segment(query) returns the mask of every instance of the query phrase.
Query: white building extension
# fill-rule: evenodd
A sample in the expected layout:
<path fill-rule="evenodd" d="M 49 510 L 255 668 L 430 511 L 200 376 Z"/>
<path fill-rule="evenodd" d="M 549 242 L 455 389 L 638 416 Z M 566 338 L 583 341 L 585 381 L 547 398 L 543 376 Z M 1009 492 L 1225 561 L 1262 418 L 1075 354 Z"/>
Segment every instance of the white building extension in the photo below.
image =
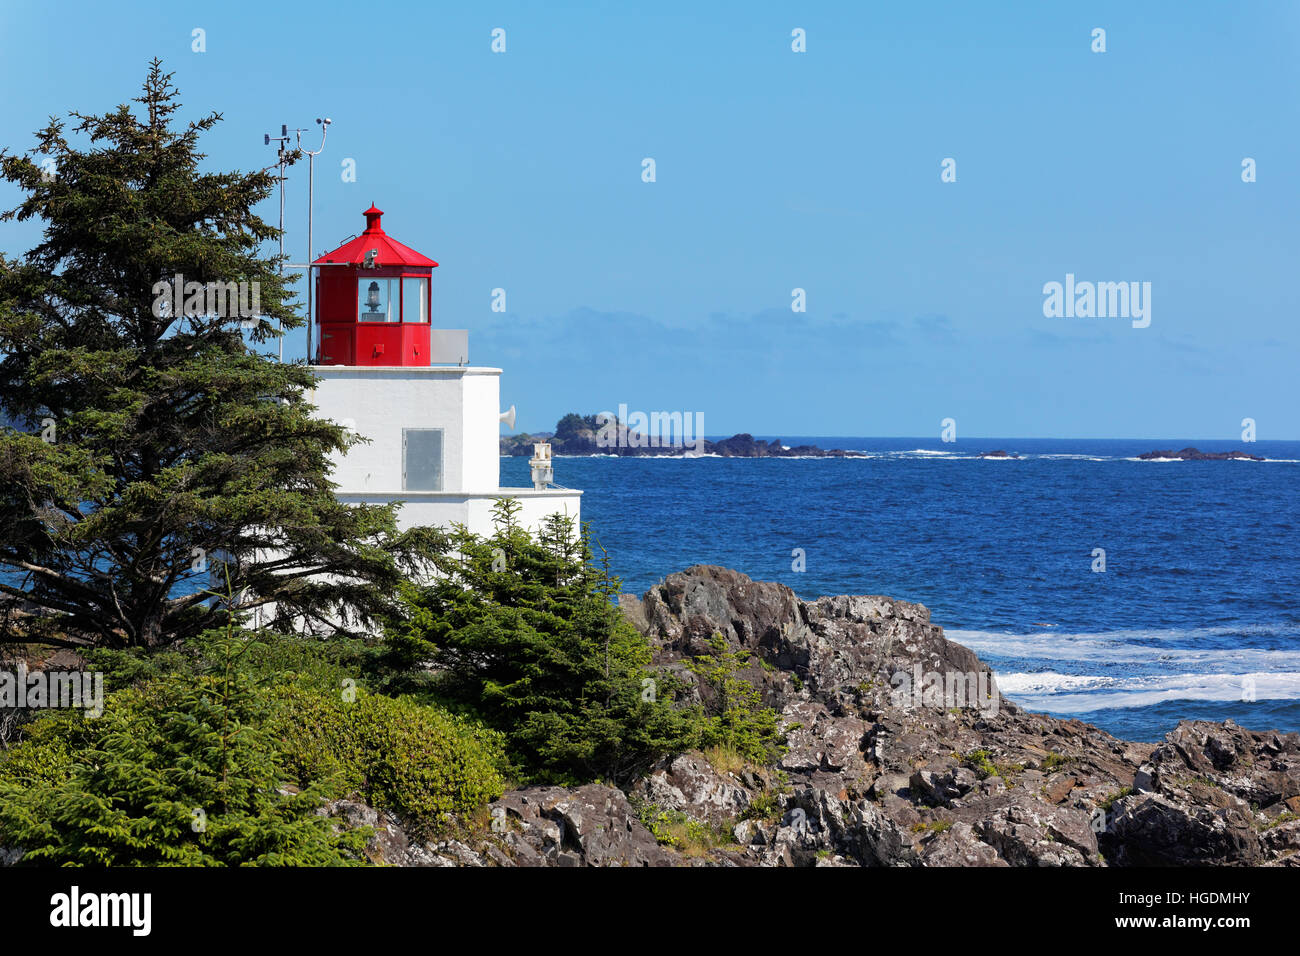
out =
<path fill-rule="evenodd" d="M 339 499 L 348 503 L 400 503 L 398 527 L 445 526 L 458 521 L 477 534 L 486 535 L 492 532 L 492 509 L 498 497 L 512 497 L 521 505 L 519 519 L 522 526 L 536 532 L 547 515 L 558 513 L 573 517 L 575 528 L 579 525 L 581 491 L 548 487 L 504 488 L 500 480 L 500 369 L 456 366 L 404 367 L 323 366 L 312 369 L 322 380 L 310 397 L 322 417 L 336 421 L 370 440 L 337 457 L 333 475 Z"/>

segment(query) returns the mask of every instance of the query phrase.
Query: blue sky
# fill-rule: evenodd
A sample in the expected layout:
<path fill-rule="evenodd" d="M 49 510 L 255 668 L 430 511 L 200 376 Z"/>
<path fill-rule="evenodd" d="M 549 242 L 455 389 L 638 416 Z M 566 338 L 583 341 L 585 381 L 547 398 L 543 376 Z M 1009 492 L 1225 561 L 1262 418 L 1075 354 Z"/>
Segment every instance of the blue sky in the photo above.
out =
<path fill-rule="evenodd" d="M 471 361 L 504 367 L 503 404 L 518 404 L 521 429 L 548 429 L 564 411 L 616 409 L 703 411 L 707 433 L 937 436 L 942 418 L 956 418 L 959 436 L 1236 438 L 1242 417 L 1257 419 L 1260 439 L 1300 439 L 1297 311 L 1300 226 L 1300 3 L 815 4 L 446 4 L 4 2 L 0 16 L 0 145 L 24 151 L 49 114 L 104 111 L 136 95 L 150 56 L 174 71 L 190 116 L 215 108 L 226 120 L 205 142 L 212 167 L 254 168 L 273 160 L 262 134 L 301 125 L 314 149 L 317 115 L 334 119 L 316 179 L 316 252 L 328 250 L 363 228 L 362 209 L 377 202 L 392 236 L 436 259 L 434 320 L 439 327 L 470 329 Z M 1151 327 L 1135 330 L 1125 318 L 1045 318 L 1042 285 L 1070 274 L 1081 280 L 1151 282 Z M 289 251 L 305 257 L 306 163 L 289 181 Z M 0 224 L 0 249 L 15 255 L 38 241 L 33 224 Z M 792 29 L 806 30 L 807 53 L 791 52 Z M 1241 182 L 1242 158 L 1256 160 L 1257 182 Z M 806 289 L 807 312 L 791 312 L 792 289 Z M 505 288 L 507 312 L 491 312 L 492 289 Z M 942 160 L 955 159 L 957 182 L 940 182 Z M 506 30 L 506 53 L 491 52 L 492 29 Z M 191 52 L 193 29 L 206 30 L 206 53 Z M 1106 29 L 1106 53 L 1091 52 L 1095 27 Z M 656 160 L 656 182 L 642 182 L 643 158 Z M 342 181 L 343 160 L 355 160 L 357 182 Z"/>

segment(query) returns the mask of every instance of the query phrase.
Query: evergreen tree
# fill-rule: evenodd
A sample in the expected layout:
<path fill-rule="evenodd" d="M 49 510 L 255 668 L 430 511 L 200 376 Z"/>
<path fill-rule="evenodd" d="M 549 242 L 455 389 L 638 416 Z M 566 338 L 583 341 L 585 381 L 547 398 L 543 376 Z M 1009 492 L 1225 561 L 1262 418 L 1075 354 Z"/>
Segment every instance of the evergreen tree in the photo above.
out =
<path fill-rule="evenodd" d="M 590 427 L 586 419 L 575 413 L 568 413 L 558 421 L 554 434 L 557 439 L 564 440 L 578 436 L 583 431 Z"/>
<path fill-rule="evenodd" d="M 651 647 L 612 603 L 621 587 L 605 565 L 594 565 L 588 532 L 576 534 L 571 518 L 551 515 L 536 540 L 517 524 L 518 501 L 503 498 L 495 508 L 496 532 L 485 540 L 461 530 L 439 578 L 427 588 L 407 591 L 408 611 L 389 633 L 389 663 L 409 673 L 424 673 L 429 663 L 438 669 L 436 691 L 504 733 L 512 757 L 534 779 L 568 782 L 601 778 L 617 783 L 633 779 L 664 754 L 685 750 L 698 743 L 697 714 L 675 708 L 671 700 L 678 686 L 670 676 L 650 669 Z"/>
<path fill-rule="evenodd" d="M 706 690 L 705 711 L 700 732 L 702 746 L 722 748 L 756 764 L 768 764 L 781 756 L 786 750 L 778 713 L 763 704 L 761 692 L 737 674 L 748 666 L 754 655 L 746 650 L 728 650 L 727 642 L 720 632 L 714 632 L 709 641 L 711 653 L 696 655 L 684 665 L 700 679 Z"/>
<path fill-rule="evenodd" d="M 13 779 L 0 774 L 0 836 L 7 846 L 25 849 L 23 864 L 113 866 L 136 865 L 347 865 L 359 863 L 368 831 L 342 831 L 320 814 L 321 787 L 291 792 L 264 727 L 268 696 L 251 681 L 240 662 L 256 639 L 228 631 L 216 641 L 217 661 L 201 675 L 176 674 L 155 686 L 118 693 L 100 718 L 81 718 L 79 748 L 47 771 Z"/>
<path fill-rule="evenodd" d="M 342 505 L 333 497 L 328 457 L 357 440 L 338 425 L 315 418 L 306 396 L 317 380 L 303 364 L 280 364 L 256 348 L 301 323 L 274 260 L 259 252 L 278 233 L 252 211 L 275 188 L 274 172 L 202 172 L 198 140 L 222 118 L 216 112 L 181 126 L 175 122 L 179 93 L 156 59 L 148 70 L 138 113 L 125 104 L 103 115 L 70 114 L 85 144 L 71 142 L 64 121 L 52 119 L 27 155 L 0 152 L 0 174 L 27 196 L 2 218 L 43 221 L 43 241 L 20 260 L 0 259 L 0 413 L 18 426 L 0 428 L 0 594 L 38 613 L 0 619 L 0 642 L 17 639 L 67 645 L 156 646 L 209 629 L 220 621 L 220 610 L 201 592 L 215 567 L 226 566 L 239 596 L 236 611 L 274 603 L 278 626 L 299 620 L 328 631 L 365 625 L 387 609 L 400 581 L 432 556 L 442 536 L 425 528 L 398 535 L 391 507 Z M 159 285 L 179 276 L 205 294 L 242 281 L 260 293 L 252 319 L 225 304 L 186 299 L 177 310 Z"/>

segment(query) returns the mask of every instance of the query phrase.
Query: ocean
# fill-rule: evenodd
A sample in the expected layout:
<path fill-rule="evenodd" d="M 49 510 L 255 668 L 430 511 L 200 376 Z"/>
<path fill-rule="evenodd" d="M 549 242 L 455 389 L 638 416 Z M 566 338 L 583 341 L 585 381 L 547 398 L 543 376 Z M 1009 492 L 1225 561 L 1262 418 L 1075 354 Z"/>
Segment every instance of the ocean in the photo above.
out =
<path fill-rule="evenodd" d="M 969 439 L 959 440 L 779 436 L 787 447 L 805 443 L 867 452 L 861 459 L 561 458 L 555 462 L 556 483 L 585 490 L 582 513 L 628 591 L 639 595 L 666 575 L 697 563 L 717 564 L 786 584 L 803 598 L 840 594 L 881 594 L 926 605 L 949 638 L 967 645 L 993 667 L 1003 693 L 1027 709 L 1086 720 L 1126 739 L 1158 741 L 1181 719 L 1232 720 L 1254 729 L 1300 730 L 1300 542 L 1296 534 L 1300 500 L 1300 441 Z M 1191 446 L 1207 451 L 1245 450 L 1267 461 L 1139 461 L 1142 452 Z M 527 459 L 502 459 L 503 485 L 528 485 Z M 980 459 L 978 453 L 997 448 L 1021 457 L 1003 460 Z M 805 571 L 796 571 L 795 549 L 802 549 Z"/>

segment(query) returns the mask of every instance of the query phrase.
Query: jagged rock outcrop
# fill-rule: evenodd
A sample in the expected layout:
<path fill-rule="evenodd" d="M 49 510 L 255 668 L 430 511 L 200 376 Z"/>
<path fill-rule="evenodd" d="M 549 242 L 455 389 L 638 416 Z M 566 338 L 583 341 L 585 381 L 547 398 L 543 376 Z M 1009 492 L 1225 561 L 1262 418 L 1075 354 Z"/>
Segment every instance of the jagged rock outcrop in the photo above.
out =
<path fill-rule="evenodd" d="M 717 825 L 733 823 L 747 811 L 752 801 L 752 792 L 739 777 L 716 770 L 700 754 L 683 754 L 670 759 L 650 773 L 634 789 L 641 800 L 659 807 L 683 812 L 696 819 Z"/>
<path fill-rule="evenodd" d="M 664 848 L 639 820 L 625 793 L 617 789 L 595 783 L 576 788 L 532 787 L 510 792 L 489 806 L 490 827 L 456 837 L 424 842 L 412 838 L 393 815 L 353 801 L 335 801 L 321 809 L 347 828 L 370 826 L 373 831 L 365 856 L 373 863 L 401 866 L 671 866 L 682 862 L 677 855 Z"/>
<path fill-rule="evenodd" d="M 1221 724 L 1197 721 L 1180 723 L 1153 752 L 1138 792 L 1115 802 L 1113 825 L 1107 830 L 1118 864 L 1164 865 L 1251 864 L 1292 857 L 1300 846 L 1300 733 L 1251 732 L 1228 720 Z"/>
<path fill-rule="evenodd" d="M 816 848 L 864 865 L 1090 865 L 1159 862 L 1171 864 L 1272 862 L 1290 858 L 1300 837 L 1289 801 L 1300 796 L 1300 735 L 1248 732 L 1229 724 L 1181 724 L 1161 746 L 1125 742 L 1082 722 L 1027 713 L 981 682 L 992 675 L 972 651 L 947 640 L 924 607 L 883 597 L 841 596 L 803 602 L 785 585 L 757 582 L 725 568 L 698 566 L 667 578 L 639 599 L 625 599 L 625 613 L 655 644 L 657 662 L 669 665 L 705 650 L 712 633 L 756 654 L 755 665 L 745 674 L 792 726 L 788 751 L 777 765 L 791 780 L 782 808 L 802 807 Z"/>
<path fill-rule="evenodd" d="M 993 866 L 1212 865 L 1300 865 L 1300 734 L 1246 731 L 1233 723 L 1181 722 L 1160 745 L 1126 742 L 1088 724 L 1026 712 L 1000 696 L 987 668 L 972 651 L 947 640 L 924 606 L 874 596 L 838 596 L 803 602 L 789 588 L 718 567 L 697 566 L 669 576 L 639 599 L 624 597 L 624 614 L 652 642 L 655 664 L 693 681 L 684 663 L 719 633 L 730 649 L 752 653 L 751 665 L 741 673 L 782 716 L 789 747 L 773 767 L 723 772 L 697 753 L 671 757 L 624 793 L 605 786 L 532 788 L 508 794 L 492 806 L 493 833 L 416 847 L 388 830 L 377 837 L 377 856 L 389 862 L 447 865 Z M 691 854 L 657 843 L 636 809 L 648 806 L 699 821 L 732 841 Z M 699 683 L 694 697 L 707 703 L 711 689 Z"/>
<path fill-rule="evenodd" d="M 506 794 L 490 807 L 503 843 L 526 865 L 539 863 L 562 866 L 671 866 L 674 859 L 641 823 L 624 793 L 612 787 L 589 784 L 572 790 L 559 787 L 535 787 Z"/>

